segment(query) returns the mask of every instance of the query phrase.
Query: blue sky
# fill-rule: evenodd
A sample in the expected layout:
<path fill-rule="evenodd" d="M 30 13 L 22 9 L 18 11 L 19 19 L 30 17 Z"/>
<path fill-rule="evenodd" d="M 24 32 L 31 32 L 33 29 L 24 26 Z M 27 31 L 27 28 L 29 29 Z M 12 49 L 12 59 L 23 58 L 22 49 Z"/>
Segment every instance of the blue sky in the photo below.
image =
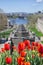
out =
<path fill-rule="evenodd" d="M 30 13 L 39 11 L 40 9 L 42 12 L 43 8 L 43 0 L 0 0 L 0 8 L 4 10 L 4 12 L 26 12 Z"/>

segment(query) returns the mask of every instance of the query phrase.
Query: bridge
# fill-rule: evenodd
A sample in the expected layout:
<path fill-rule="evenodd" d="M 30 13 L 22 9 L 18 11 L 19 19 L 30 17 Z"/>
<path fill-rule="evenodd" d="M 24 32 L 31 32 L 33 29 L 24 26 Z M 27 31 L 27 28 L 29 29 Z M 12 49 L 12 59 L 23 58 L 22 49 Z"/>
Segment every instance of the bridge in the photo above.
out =
<path fill-rule="evenodd" d="M 27 14 L 21 13 L 17 13 L 13 14 L 7 14 L 8 19 L 9 18 L 13 18 L 13 16 L 16 18 L 27 18 Z"/>
<path fill-rule="evenodd" d="M 21 12 L 18 16 L 18 18 L 23 18 L 23 19 L 27 17 L 25 14 L 21 14 Z"/>

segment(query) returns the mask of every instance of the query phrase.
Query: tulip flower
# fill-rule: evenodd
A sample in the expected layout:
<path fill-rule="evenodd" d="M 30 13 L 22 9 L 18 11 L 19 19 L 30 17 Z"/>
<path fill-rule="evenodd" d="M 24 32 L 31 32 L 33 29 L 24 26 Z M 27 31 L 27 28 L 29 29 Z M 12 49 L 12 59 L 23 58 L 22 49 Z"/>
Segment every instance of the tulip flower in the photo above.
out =
<path fill-rule="evenodd" d="M 30 41 L 28 40 L 24 40 L 25 47 L 26 46 L 30 46 Z"/>
<path fill-rule="evenodd" d="M 10 50 L 10 44 L 9 43 L 5 43 L 4 46 L 5 50 Z"/>
<path fill-rule="evenodd" d="M 11 57 L 7 57 L 5 58 L 6 64 L 11 64 L 12 62 L 12 58 Z"/>
<path fill-rule="evenodd" d="M 25 45 L 24 42 L 20 42 L 18 45 L 19 52 L 20 51 L 21 51 L 25 49 Z"/>
<path fill-rule="evenodd" d="M 23 51 L 20 53 L 22 57 L 25 57 L 27 53 Z"/>
<path fill-rule="evenodd" d="M 26 59 L 23 57 L 18 57 L 17 59 L 18 65 L 22 65 L 20 64 Z"/>
<path fill-rule="evenodd" d="M 1 51 L 4 52 L 5 52 L 5 48 L 1 48 Z"/>

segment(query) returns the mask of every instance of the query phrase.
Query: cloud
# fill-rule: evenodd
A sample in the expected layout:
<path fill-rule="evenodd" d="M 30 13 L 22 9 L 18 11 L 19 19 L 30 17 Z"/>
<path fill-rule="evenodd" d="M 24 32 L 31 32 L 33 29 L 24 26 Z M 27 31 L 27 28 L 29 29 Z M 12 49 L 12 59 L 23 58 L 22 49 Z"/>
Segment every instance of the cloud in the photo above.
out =
<path fill-rule="evenodd" d="M 40 4 L 35 4 L 37 3 L 33 4 L 31 5 L 33 6 L 38 6 Z"/>
<path fill-rule="evenodd" d="M 36 2 L 42 2 L 43 0 L 36 0 Z"/>
<path fill-rule="evenodd" d="M 32 6 L 39 6 L 40 4 L 43 0 L 36 0 L 37 3 L 33 3 Z"/>

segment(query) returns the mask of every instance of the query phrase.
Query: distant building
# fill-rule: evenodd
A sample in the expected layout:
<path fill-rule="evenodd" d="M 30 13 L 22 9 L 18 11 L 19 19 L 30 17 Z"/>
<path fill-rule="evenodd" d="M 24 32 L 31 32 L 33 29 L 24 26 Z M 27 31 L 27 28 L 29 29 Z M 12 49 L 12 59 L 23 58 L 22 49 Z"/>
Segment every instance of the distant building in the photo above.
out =
<path fill-rule="evenodd" d="M 40 30 L 43 34 L 43 17 L 39 17 L 41 18 L 38 18 L 36 26 L 38 30 L 39 32 Z"/>

